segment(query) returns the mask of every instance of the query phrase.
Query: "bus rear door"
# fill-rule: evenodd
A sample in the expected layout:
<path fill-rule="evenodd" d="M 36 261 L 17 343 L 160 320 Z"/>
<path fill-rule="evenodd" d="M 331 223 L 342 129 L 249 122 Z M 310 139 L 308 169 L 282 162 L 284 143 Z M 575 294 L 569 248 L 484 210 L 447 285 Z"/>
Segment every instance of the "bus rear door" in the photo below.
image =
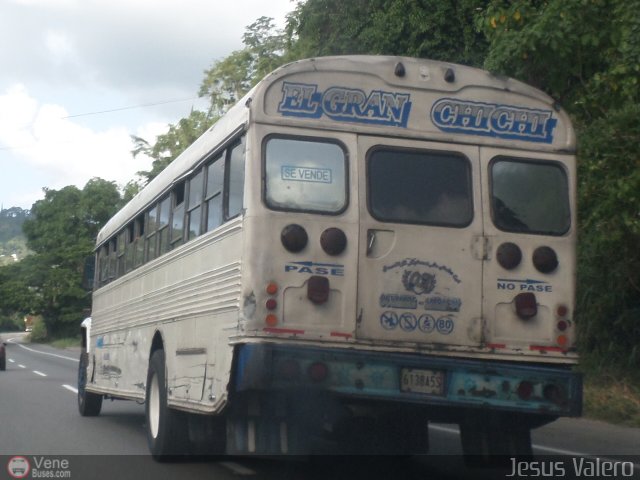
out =
<path fill-rule="evenodd" d="M 359 185 L 361 212 L 357 321 L 356 338 L 383 343 L 417 344 L 421 349 L 428 346 L 462 349 L 479 346 L 483 340 L 482 303 L 482 271 L 485 252 L 478 147 L 413 141 L 359 137 L 361 179 Z"/>

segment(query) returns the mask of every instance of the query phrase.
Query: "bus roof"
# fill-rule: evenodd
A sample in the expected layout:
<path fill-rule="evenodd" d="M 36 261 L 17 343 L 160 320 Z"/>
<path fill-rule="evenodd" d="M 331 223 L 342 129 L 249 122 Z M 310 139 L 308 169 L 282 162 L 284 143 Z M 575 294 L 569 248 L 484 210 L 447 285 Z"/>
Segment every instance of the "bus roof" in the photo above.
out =
<path fill-rule="evenodd" d="M 385 136 L 394 136 L 447 142 L 497 146 L 527 150 L 574 153 L 576 144 L 575 135 L 568 116 L 551 97 L 535 88 L 513 79 L 495 75 L 477 68 L 423 59 L 389 56 L 343 56 L 315 58 L 297 61 L 279 68 L 267 76 L 195 142 L 180 155 L 108 222 L 98 235 L 97 244 L 102 244 L 189 174 L 194 167 L 252 121 L 276 125 L 297 126 L 322 130 L 334 130 Z"/>

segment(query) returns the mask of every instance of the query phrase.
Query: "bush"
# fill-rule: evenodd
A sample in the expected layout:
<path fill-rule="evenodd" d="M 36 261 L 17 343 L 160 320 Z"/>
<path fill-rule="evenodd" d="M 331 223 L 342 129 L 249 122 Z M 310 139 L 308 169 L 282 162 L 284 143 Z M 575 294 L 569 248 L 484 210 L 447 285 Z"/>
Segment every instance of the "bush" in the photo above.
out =
<path fill-rule="evenodd" d="M 33 323 L 33 329 L 30 336 L 31 341 L 36 342 L 42 342 L 47 340 L 48 336 L 47 329 L 45 323 L 41 317 L 37 317 Z"/>

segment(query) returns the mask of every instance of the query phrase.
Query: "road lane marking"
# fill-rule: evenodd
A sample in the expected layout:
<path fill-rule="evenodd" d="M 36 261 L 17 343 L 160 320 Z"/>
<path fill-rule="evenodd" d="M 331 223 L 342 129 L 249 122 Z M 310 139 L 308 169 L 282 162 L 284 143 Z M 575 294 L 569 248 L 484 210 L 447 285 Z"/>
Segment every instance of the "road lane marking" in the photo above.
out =
<path fill-rule="evenodd" d="M 78 394 L 78 390 L 74 387 L 66 384 L 63 384 L 62 387 L 76 394 Z"/>
<path fill-rule="evenodd" d="M 230 470 L 235 474 L 240 475 L 254 475 L 257 473 L 251 469 L 237 463 L 233 462 L 225 461 L 218 464 Z"/>
<path fill-rule="evenodd" d="M 621 461 L 619 460 L 603 456 L 594 455 L 581 452 L 572 451 L 553 447 L 549 447 L 532 443 L 532 448 L 539 451 L 546 452 L 557 455 L 576 457 L 583 457 L 593 459 L 599 459 L 603 461 L 615 463 L 619 463 Z M 452 434 L 459 434 L 460 432 L 458 428 L 433 425 L 429 425 L 429 428 L 434 430 Z M 640 470 L 640 464 L 633 463 L 634 470 Z"/>
<path fill-rule="evenodd" d="M 21 364 L 17 365 L 21 368 L 24 368 L 22 369 L 26 368 L 26 366 Z"/>
<path fill-rule="evenodd" d="M 44 352 L 27 347 L 19 343 L 16 343 L 12 341 L 15 340 L 15 337 L 7 340 L 11 344 L 19 346 L 19 347 L 32 352 L 44 355 L 52 356 L 58 358 L 65 359 L 70 361 L 79 362 L 79 359 L 74 358 L 61 355 L 47 352 Z"/>
<path fill-rule="evenodd" d="M 10 363 L 15 363 L 15 360 L 14 360 L 10 358 L 8 359 Z"/>
<path fill-rule="evenodd" d="M 38 375 L 43 377 L 47 377 L 47 374 L 41 372 L 36 370 L 35 370 L 32 372 Z"/>

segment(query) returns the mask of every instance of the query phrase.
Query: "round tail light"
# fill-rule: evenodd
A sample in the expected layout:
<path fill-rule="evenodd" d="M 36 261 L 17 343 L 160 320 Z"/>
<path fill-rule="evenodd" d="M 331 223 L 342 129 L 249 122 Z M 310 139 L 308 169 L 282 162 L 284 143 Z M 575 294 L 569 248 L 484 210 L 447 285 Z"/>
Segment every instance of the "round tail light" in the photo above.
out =
<path fill-rule="evenodd" d="M 556 270 L 558 266 L 558 259 L 556 253 L 553 249 L 549 247 L 544 246 L 536 249 L 533 254 L 533 262 L 536 269 L 542 273 L 550 273 Z"/>
<path fill-rule="evenodd" d="M 533 392 L 533 385 L 531 382 L 527 381 L 521 381 L 517 388 L 517 394 L 520 399 L 524 400 L 528 400 L 531 396 Z"/>
<path fill-rule="evenodd" d="M 509 242 L 500 245 L 497 250 L 496 255 L 497 260 L 500 265 L 507 270 L 511 270 L 517 267 L 520 263 L 522 259 L 522 253 L 520 249 L 516 244 Z"/>
<path fill-rule="evenodd" d="M 308 371 L 309 378 L 315 383 L 319 383 L 325 380 L 328 376 L 328 367 L 325 363 L 319 362 L 315 362 L 309 366 Z"/>
<path fill-rule="evenodd" d="M 328 228 L 321 234 L 320 241 L 321 246 L 326 253 L 333 256 L 338 255 L 344 251 L 347 245 L 347 238 L 345 233 L 340 228 Z"/>
<path fill-rule="evenodd" d="M 301 226 L 297 224 L 290 224 L 283 228 L 281 235 L 281 241 L 284 247 L 289 251 L 293 253 L 297 253 L 303 250 L 306 246 L 308 242 L 308 236 L 306 230 Z"/>

